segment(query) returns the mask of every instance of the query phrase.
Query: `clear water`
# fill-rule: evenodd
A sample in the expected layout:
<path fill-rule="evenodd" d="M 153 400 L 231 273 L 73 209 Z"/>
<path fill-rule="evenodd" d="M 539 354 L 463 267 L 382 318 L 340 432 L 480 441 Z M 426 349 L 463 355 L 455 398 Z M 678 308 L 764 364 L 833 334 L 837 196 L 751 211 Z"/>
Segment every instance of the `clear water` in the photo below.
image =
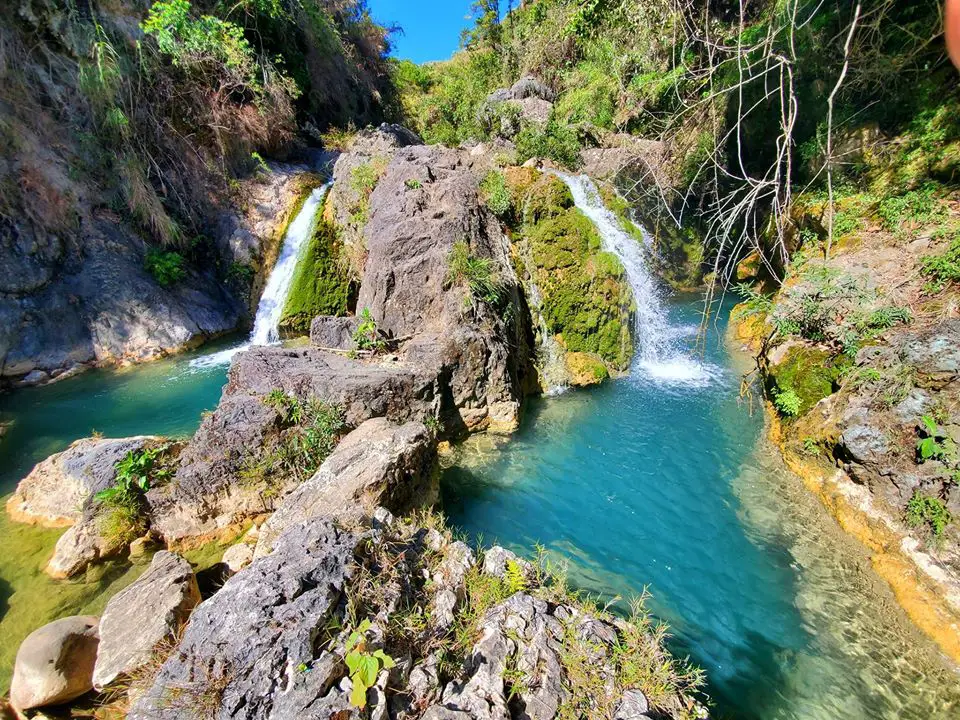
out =
<path fill-rule="evenodd" d="M 672 648 L 707 670 L 711 693 L 722 716 L 763 720 L 782 718 L 813 720 L 958 717 L 960 702 L 957 680 L 933 647 L 907 620 L 855 541 L 843 535 L 812 495 L 771 460 L 777 451 L 761 441 L 763 421 L 738 402 L 739 373 L 715 337 L 708 344 L 709 381 L 680 382 L 643 371 L 588 392 L 568 393 L 533 403 L 520 431 L 500 450 L 464 452 L 460 463 L 446 471 L 442 483 L 444 508 L 454 524 L 488 544 L 495 541 L 527 554 L 539 542 L 554 559 L 567 560 L 574 585 L 606 597 L 633 598 L 649 585 L 654 613 L 672 626 Z M 686 297 L 666 306 L 673 327 L 696 325 L 700 302 Z"/>

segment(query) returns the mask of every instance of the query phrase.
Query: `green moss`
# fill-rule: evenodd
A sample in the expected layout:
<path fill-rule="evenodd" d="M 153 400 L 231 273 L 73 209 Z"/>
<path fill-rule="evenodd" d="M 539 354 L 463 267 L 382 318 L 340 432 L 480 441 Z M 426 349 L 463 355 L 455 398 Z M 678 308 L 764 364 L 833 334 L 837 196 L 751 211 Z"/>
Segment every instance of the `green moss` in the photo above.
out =
<path fill-rule="evenodd" d="M 526 237 L 530 240 L 531 254 L 535 264 L 534 275 L 542 294 L 542 313 L 551 333 L 560 336 L 565 347 L 572 352 L 598 354 L 612 369 L 623 370 L 628 367 L 632 356 L 632 346 L 629 329 L 631 295 L 622 266 L 616 256 L 602 251 L 600 238 L 591 222 L 577 209 L 551 207 L 548 219 L 527 228 Z"/>
<path fill-rule="evenodd" d="M 791 392 L 800 400 L 796 412 L 791 414 L 800 415 L 806 412 L 822 399 L 833 393 L 841 373 L 850 360 L 845 356 L 835 356 L 828 352 L 819 348 L 804 346 L 797 346 L 790 349 L 782 361 L 770 369 L 769 374 L 771 396 L 778 397 Z"/>
<path fill-rule="evenodd" d="M 284 331 L 307 332 L 313 317 L 320 315 L 342 316 L 347 314 L 350 295 L 350 281 L 338 262 L 336 227 L 321 218 L 317 223 L 309 243 L 296 269 L 280 323 Z"/>

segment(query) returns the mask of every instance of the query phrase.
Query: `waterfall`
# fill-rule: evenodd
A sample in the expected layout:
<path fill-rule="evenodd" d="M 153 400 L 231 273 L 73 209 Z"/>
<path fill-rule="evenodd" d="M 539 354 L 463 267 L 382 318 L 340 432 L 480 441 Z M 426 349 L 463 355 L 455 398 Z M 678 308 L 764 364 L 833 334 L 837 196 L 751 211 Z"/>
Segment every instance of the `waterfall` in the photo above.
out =
<path fill-rule="evenodd" d="M 559 172 L 554 172 L 571 190 L 576 207 L 590 219 L 600 233 L 603 249 L 616 255 L 623 266 L 634 297 L 636 308 L 634 319 L 634 339 L 635 345 L 634 372 L 665 382 L 699 383 L 709 379 L 712 373 L 692 356 L 689 351 L 677 343 L 687 333 L 689 329 L 671 326 L 658 282 L 648 268 L 645 254 L 652 250 L 652 241 L 647 230 L 641 227 L 646 248 L 625 230 L 615 214 L 606 208 L 593 181 L 585 175 L 575 176 Z"/>
<path fill-rule="evenodd" d="M 279 256 L 269 276 L 260 299 L 252 332 L 247 343 L 215 353 L 197 358 L 190 362 L 191 368 L 207 368 L 229 363 L 235 354 L 253 345 L 270 345 L 280 342 L 279 324 L 297 265 L 303 249 L 307 244 L 315 225 L 316 217 L 330 184 L 329 183 L 312 191 L 287 229 Z"/>

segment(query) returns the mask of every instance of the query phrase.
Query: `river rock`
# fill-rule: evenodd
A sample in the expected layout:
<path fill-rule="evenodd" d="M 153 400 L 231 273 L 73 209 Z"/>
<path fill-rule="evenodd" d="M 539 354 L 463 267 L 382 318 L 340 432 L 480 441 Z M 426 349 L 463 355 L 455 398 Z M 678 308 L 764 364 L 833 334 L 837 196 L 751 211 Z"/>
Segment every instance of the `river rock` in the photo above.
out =
<path fill-rule="evenodd" d="M 347 425 L 355 426 L 372 417 L 383 416 L 397 423 L 438 414 L 440 391 L 436 376 L 411 366 L 381 365 L 352 359 L 315 349 L 254 348 L 236 356 L 218 408 L 206 418 L 180 457 L 180 466 L 172 482 L 148 492 L 153 529 L 169 541 L 210 533 L 245 518 L 272 510 L 255 489 L 241 483 L 239 475 L 244 462 L 278 432 L 279 414 L 263 401 L 272 390 L 281 390 L 302 399 L 313 398 L 342 407 Z"/>
<path fill-rule="evenodd" d="M 235 720 L 351 717 L 347 694 L 335 687 L 347 671 L 339 655 L 324 653 L 315 659 L 316 636 L 340 613 L 345 585 L 352 572 L 351 562 L 359 538 L 324 519 L 315 519 L 290 527 L 275 543 L 273 552 L 227 580 L 222 588 L 194 611 L 179 646 L 161 668 L 152 685 L 134 704 L 128 716 L 131 720 L 176 720 L 202 707 L 204 717 Z"/>
<path fill-rule="evenodd" d="M 115 478 L 114 465 L 128 453 L 138 451 L 157 438 L 143 436 L 121 439 L 108 439 L 88 438 L 75 441 L 69 448 L 42 461 L 21 481 L 7 503 L 7 510 L 12 519 L 48 527 L 67 527 L 81 520 L 85 503 L 96 493 L 112 485 Z"/>
<path fill-rule="evenodd" d="M 79 522 L 68 529 L 57 541 L 53 555 L 45 568 L 46 573 L 57 580 L 76 576 L 92 564 L 116 555 L 127 547 L 124 543 L 110 541 L 99 533 L 97 516 L 88 508 Z"/>
<path fill-rule="evenodd" d="M 64 703 L 79 697 L 93 688 L 92 677 L 97 654 L 98 638 L 98 619 L 93 616 L 74 616 L 57 620 L 42 627 L 28 635 L 18 650 L 10 690 L 11 703 L 21 711 L 51 705 Z"/>
<path fill-rule="evenodd" d="M 132 584 L 115 595 L 107 604 L 100 621 L 100 641 L 93 673 L 93 684 L 96 689 L 102 690 L 120 676 L 130 674 L 149 663 L 158 644 L 174 636 L 195 606 L 200 602 L 200 594 L 192 567 L 183 557 L 166 551 L 160 551 L 155 554 L 148 570 Z"/>
<path fill-rule="evenodd" d="M 255 555 L 259 557 L 268 553 L 279 535 L 287 528 L 312 517 L 325 516 L 349 525 L 373 514 L 380 505 L 394 512 L 403 513 L 419 506 L 432 504 L 437 498 L 436 476 L 432 473 L 435 445 L 434 437 L 420 421 L 397 425 L 381 417 L 366 421 L 346 436 L 314 475 L 285 498 L 273 515 L 261 527 Z"/>

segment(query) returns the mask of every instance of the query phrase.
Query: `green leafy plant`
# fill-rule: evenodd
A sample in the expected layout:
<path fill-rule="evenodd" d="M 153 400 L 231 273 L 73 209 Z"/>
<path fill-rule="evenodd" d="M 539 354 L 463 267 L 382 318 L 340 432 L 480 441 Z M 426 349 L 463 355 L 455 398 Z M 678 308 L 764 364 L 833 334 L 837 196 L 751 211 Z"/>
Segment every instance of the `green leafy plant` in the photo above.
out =
<path fill-rule="evenodd" d="M 946 435 L 934 418 L 928 415 L 923 415 L 919 429 L 921 436 L 918 440 L 916 446 L 918 461 L 922 463 L 928 460 L 934 460 L 949 461 L 955 459 L 957 452 L 956 443 Z"/>
<path fill-rule="evenodd" d="M 500 280 L 493 261 L 487 258 L 479 258 L 472 254 L 468 243 L 464 239 L 455 243 L 448 257 L 448 269 L 446 281 L 448 286 L 464 284 L 469 288 L 471 303 L 475 309 L 478 303 L 494 308 L 499 307 L 506 296 L 506 289 Z"/>
<path fill-rule="evenodd" d="M 797 393 L 791 389 L 773 390 L 773 399 L 774 405 L 780 414 L 785 417 L 795 417 L 800 414 L 801 404 L 801 400 Z"/>
<path fill-rule="evenodd" d="M 168 287 L 181 281 L 186 276 L 185 259 L 180 253 L 173 251 L 165 251 L 157 249 L 152 249 L 147 253 L 144 263 L 145 268 L 162 287 Z"/>
<path fill-rule="evenodd" d="M 94 497 L 101 509 L 98 521 L 100 531 L 108 541 L 118 544 L 129 542 L 143 534 L 147 529 L 145 493 L 154 485 L 169 479 L 173 471 L 163 464 L 162 460 L 169 449 L 169 444 L 129 452 L 114 465 L 115 477 L 113 485 L 98 492 Z"/>
<path fill-rule="evenodd" d="M 529 585 L 524 568 L 518 561 L 510 559 L 506 563 L 504 580 L 508 594 L 512 595 L 518 592 L 525 592 Z"/>
<path fill-rule="evenodd" d="M 773 307 L 773 294 L 763 294 L 754 289 L 749 283 L 739 283 L 734 287 L 734 291 L 739 295 L 742 300 L 743 307 L 741 312 L 743 316 L 766 315 L 770 313 Z"/>
<path fill-rule="evenodd" d="M 930 279 L 925 287 L 925 291 L 932 294 L 942 291 L 947 285 L 960 282 L 960 233 L 957 233 L 949 244 L 948 248 L 939 254 L 926 256 L 922 260 L 921 272 Z"/>
<path fill-rule="evenodd" d="M 802 442 L 804 453 L 811 456 L 818 457 L 821 455 L 820 449 L 815 439 L 811 437 L 805 437 Z"/>
<path fill-rule="evenodd" d="M 938 539 L 942 537 L 947 527 L 952 521 L 952 517 L 945 504 L 941 499 L 923 494 L 917 489 L 908 502 L 905 517 L 907 524 L 914 528 L 921 527 L 927 527 L 934 537 Z"/>
<path fill-rule="evenodd" d="M 377 323 L 373 318 L 368 308 L 363 308 L 359 316 L 360 322 L 352 336 L 355 351 L 367 351 L 375 353 L 382 351 L 386 346 L 386 341 L 381 337 Z"/>
<path fill-rule="evenodd" d="M 480 185 L 481 197 L 488 208 L 499 218 L 504 219 L 509 215 L 512 209 L 512 198 L 503 173 L 495 170 L 488 173 Z"/>
<path fill-rule="evenodd" d="M 404 184 L 406 188 L 411 190 L 420 189 L 424 186 L 421 181 L 417 179 L 407 179 Z"/>
<path fill-rule="evenodd" d="M 366 699 L 367 691 L 374 685 L 381 670 L 393 668 L 396 664 L 393 658 L 388 655 L 381 649 L 370 651 L 366 635 L 372 626 L 369 620 L 364 620 L 348 637 L 345 647 L 346 654 L 344 659 L 349 671 L 349 675 L 353 686 L 350 697 L 350 701 L 353 706 L 362 709 L 366 706 Z"/>

